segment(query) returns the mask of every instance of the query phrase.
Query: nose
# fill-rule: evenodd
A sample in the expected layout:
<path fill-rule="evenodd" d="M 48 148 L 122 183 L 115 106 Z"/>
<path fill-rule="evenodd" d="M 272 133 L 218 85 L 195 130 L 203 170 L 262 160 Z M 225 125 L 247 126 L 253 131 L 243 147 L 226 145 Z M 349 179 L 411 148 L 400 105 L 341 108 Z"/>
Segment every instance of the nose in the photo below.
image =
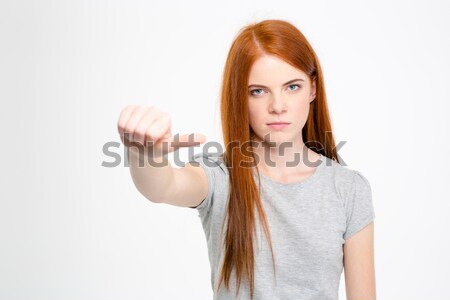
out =
<path fill-rule="evenodd" d="M 275 95 L 271 97 L 271 101 L 269 107 L 270 112 L 277 113 L 279 113 L 278 114 L 283 112 L 286 111 L 286 104 L 284 98 L 283 100 L 281 95 Z"/>

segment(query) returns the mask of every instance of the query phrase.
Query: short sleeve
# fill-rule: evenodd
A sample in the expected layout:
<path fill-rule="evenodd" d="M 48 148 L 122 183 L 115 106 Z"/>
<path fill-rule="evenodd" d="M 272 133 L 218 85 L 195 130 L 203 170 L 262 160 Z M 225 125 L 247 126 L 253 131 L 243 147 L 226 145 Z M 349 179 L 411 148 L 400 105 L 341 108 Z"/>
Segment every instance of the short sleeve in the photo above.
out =
<path fill-rule="evenodd" d="M 206 198 L 202 200 L 200 204 L 194 207 L 189 208 L 197 209 L 201 214 L 205 211 L 209 211 L 213 201 L 213 196 L 215 188 L 217 184 L 216 179 L 217 181 L 217 174 L 220 170 L 218 169 L 223 168 L 223 162 L 221 162 L 217 156 L 209 156 L 204 153 L 195 154 L 189 162 L 195 166 L 200 165 L 203 169 L 207 177 L 208 185 L 208 190 Z"/>
<path fill-rule="evenodd" d="M 344 240 L 346 240 L 368 225 L 374 220 L 375 216 L 374 208 L 372 198 L 372 193 L 370 184 L 366 177 L 360 172 L 356 170 L 352 170 L 354 172 L 352 185 L 348 194 L 345 200 L 346 226 L 346 230 L 343 236 Z"/>

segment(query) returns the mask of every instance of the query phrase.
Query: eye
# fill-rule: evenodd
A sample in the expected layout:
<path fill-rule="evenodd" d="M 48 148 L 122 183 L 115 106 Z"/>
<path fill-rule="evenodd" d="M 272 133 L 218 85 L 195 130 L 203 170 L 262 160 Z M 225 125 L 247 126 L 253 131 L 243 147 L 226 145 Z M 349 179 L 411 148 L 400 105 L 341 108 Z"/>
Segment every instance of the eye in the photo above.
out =
<path fill-rule="evenodd" d="M 292 91 L 297 90 L 301 88 L 301 86 L 297 84 L 291 84 L 293 85 L 289 85 L 289 87 L 295 86 L 298 88 L 296 89 L 291 89 Z"/>
<path fill-rule="evenodd" d="M 262 91 L 262 89 L 255 89 L 250 91 L 250 95 L 255 96 L 262 94 L 260 93 L 256 93 L 256 94 L 253 92 L 258 91 Z"/>

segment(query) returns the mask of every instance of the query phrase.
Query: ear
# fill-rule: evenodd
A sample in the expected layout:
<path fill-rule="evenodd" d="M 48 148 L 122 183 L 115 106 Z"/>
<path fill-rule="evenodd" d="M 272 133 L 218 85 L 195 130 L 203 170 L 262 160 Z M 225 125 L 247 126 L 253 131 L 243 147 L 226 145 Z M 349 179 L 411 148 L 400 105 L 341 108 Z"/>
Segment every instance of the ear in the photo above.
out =
<path fill-rule="evenodd" d="M 311 85 L 310 100 L 310 104 L 314 99 L 315 101 L 316 95 L 316 81 L 317 80 L 313 79 Z"/>

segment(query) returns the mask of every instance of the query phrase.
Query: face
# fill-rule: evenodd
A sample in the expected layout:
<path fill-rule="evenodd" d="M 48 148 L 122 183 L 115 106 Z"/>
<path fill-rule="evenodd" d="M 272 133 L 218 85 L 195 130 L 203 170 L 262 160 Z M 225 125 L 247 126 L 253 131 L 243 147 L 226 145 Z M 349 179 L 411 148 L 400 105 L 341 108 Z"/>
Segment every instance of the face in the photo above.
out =
<path fill-rule="evenodd" d="M 262 56 L 253 64 L 250 71 L 248 93 L 249 115 L 250 125 L 256 135 L 256 139 L 260 141 L 264 140 L 272 142 L 278 145 L 283 142 L 293 142 L 293 145 L 303 144 L 301 131 L 306 122 L 309 112 L 310 103 L 314 100 L 316 91 L 315 82 L 311 82 L 306 73 L 294 67 L 277 57 L 273 56 Z M 268 125 L 274 122 L 285 122 L 289 124 L 282 126 Z M 270 133 L 270 138 L 265 137 Z"/>

